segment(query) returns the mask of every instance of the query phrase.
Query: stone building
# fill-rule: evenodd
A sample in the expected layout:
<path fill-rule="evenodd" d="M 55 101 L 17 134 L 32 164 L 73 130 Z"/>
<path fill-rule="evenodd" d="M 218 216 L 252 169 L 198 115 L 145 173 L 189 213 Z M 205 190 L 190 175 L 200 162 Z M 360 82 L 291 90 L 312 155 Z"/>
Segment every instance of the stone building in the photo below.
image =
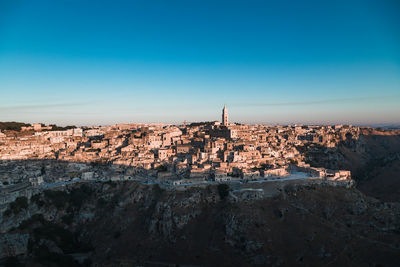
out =
<path fill-rule="evenodd" d="M 225 105 L 224 106 L 224 107 L 222 111 L 222 123 L 225 127 L 226 126 L 229 124 L 228 119 L 228 111 Z"/>

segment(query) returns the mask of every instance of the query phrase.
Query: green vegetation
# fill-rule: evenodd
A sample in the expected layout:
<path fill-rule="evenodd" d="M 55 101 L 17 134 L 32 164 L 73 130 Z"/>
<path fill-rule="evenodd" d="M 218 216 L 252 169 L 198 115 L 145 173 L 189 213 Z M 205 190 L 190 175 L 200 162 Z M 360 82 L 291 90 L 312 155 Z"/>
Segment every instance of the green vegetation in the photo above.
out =
<path fill-rule="evenodd" d="M 75 236 L 70 232 L 66 230 L 64 231 L 59 229 L 55 233 L 51 228 L 51 235 L 41 235 L 42 238 L 48 239 L 53 241 L 62 249 L 64 254 L 52 252 L 50 252 L 49 248 L 45 245 L 40 243 L 38 236 L 29 239 L 28 246 L 29 250 L 32 254 L 34 258 L 34 262 L 39 264 L 41 266 L 63 266 L 67 267 L 80 266 L 91 266 L 91 262 L 90 259 L 87 259 L 81 264 L 74 260 L 72 256 L 65 254 L 76 253 L 84 253 L 94 249 L 90 246 L 77 242 Z M 71 250 L 64 250 L 65 248 L 66 242 L 72 242 L 69 247 L 76 246 Z M 56 236 L 52 234 L 56 233 Z M 35 234 L 38 232 L 36 230 Z"/>
<path fill-rule="evenodd" d="M 42 200 L 41 199 L 40 194 L 35 194 L 37 195 L 33 195 L 31 198 L 31 202 L 35 203 L 38 207 L 43 207 L 45 204 L 46 203 Z"/>
<path fill-rule="evenodd" d="M 50 124 L 52 125 L 48 125 L 52 127 L 53 128 L 49 131 L 61 131 L 71 129 L 77 128 L 77 127 L 73 125 L 64 127 L 58 126 L 54 124 Z"/>
<path fill-rule="evenodd" d="M 110 200 L 110 204 L 114 207 L 117 206 L 120 200 L 121 196 L 118 194 L 116 194 L 112 196 Z"/>
<path fill-rule="evenodd" d="M 21 264 L 17 257 L 8 257 L 3 260 L 3 266 L 6 267 L 20 267 L 25 266 L 22 263 Z"/>
<path fill-rule="evenodd" d="M 194 122 L 189 124 L 190 127 L 193 127 L 205 125 L 212 125 L 216 122 L 214 121 L 206 121 L 204 122 Z"/>
<path fill-rule="evenodd" d="M 107 203 L 108 203 L 105 199 L 101 197 L 101 199 L 100 197 L 97 201 L 97 208 L 102 208 L 106 207 Z"/>
<path fill-rule="evenodd" d="M 72 256 L 51 252 L 50 251 L 45 245 L 40 245 L 39 247 L 34 250 L 34 261 L 42 266 L 53 266 L 68 267 L 81 266 L 78 262 L 74 260 Z"/>
<path fill-rule="evenodd" d="M 28 247 L 29 251 L 33 253 L 40 258 L 45 259 L 39 256 L 41 255 L 37 248 L 44 249 L 41 245 L 41 240 L 45 240 L 45 239 L 53 241 L 64 253 L 69 254 L 69 253 L 86 252 L 92 250 L 92 246 L 78 241 L 78 235 L 62 227 L 62 226 L 45 220 L 42 215 L 38 214 L 33 216 L 28 220 L 24 221 L 24 226 L 20 229 L 28 229 L 29 227 L 29 232 L 32 233 L 30 240 L 29 238 Z"/>
<path fill-rule="evenodd" d="M 12 121 L 14 122 L 0 122 L 0 130 L 8 130 L 21 131 L 21 127 L 26 126 L 24 127 L 30 126 L 32 125 L 20 122 L 16 122 Z"/>
<path fill-rule="evenodd" d="M 88 200 L 91 196 L 93 192 L 93 191 L 90 187 L 86 185 L 82 185 L 81 187 L 72 191 L 71 191 L 70 195 L 69 202 L 72 206 L 78 208 L 76 209 L 80 209 L 85 200 Z"/>
<path fill-rule="evenodd" d="M 12 214 L 11 213 L 15 214 L 15 215 L 28 208 L 28 200 L 27 198 L 23 196 L 24 197 L 18 197 L 14 202 L 10 203 L 9 207 L 3 214 L 4 216 L 8 216 Z"/>
<path fill-rule="evenodd" d="M 73 208 L 80 209 L 85 200 L 89 199 L 93 192 L 89 186 L 85 185 L 81 185 L 81 187 L 75 189 L 68 193 L 64 191 L 48 190 L 44 190 L 44 200 L 47 205 L 54 205 L 57 209 L 61 209 L 68 205 Z"/>
<path fill-rule="evenodd" d="M 64 215 L 61 219 L 64 224 L 70 225 L 73 221 L 74 216 L 73 213 L 69 213 L 71 214 Z"/>
<path fill-rule="evenodd" d="M 218 190 L 219 195 L 221 200 L 225 199 L 229 194 L 229 186 L 226 184 L 219 184 L 217 188 Z"/>
<path fill-rule="evenodd" d="M 106 184 L 113 188 L 115 188 L 117 185 L 118 184 L 114 181 L 109 180 L 109 181 L 104 182 L 104 184 Z"/>
<path fill-rule="evenodd" d="M 159 172 L 166 172 L 168 169 L 166 165 L 161 165 L 159 166 L 155 169 Z"/>
<path fill-rule="evenodd" d="M 160 184 L 154 184 L 153 186 L 153 190 L 156 197 L 160 197 L 161 195 L 165 190 L 158 185 Z"/>
<path fill-rule="evenodd" d="M 9 209 L 8 209 L 3 212 L 3 216 L 6 217 L 10 216 L 12 213 L 13 212 Z"/>
<path fill-rule="evenodd" d="M 61 209 L 62 208 L 68 203 L 69 197 L 68 193 L 67 193 L 63 191 L 49 190 L 45 190 L 44 193 L 45 200 L 46 204 L 53 204 L 57 209 Z"/>
<path fill-rule="evenodd" d="M 55 224 L 50 223 L 46 223 L 45 225 L 34 229 L 33 232 L 34 237 L 36 240 L 45 239 L 51 240 L 55 242 L 58 247 L 62 249 L 64 253 L 71 253 L 75 252 L 77 247 L 79 247 L 73 233 L 67 230 L 62 227 Z"/>
<path fill-rule="evenodd" d="M 39 175 L 44 175 L 46 172 L 46 168 L 47 167 L 43 166 L 41 168 L 41 174 Z"/>
<path fill-rule="evenodd" d="M 73 214 L 66 215 L 61 218 L 62 224 L 47 221 L 42 214 L 35 214 L 21 223 L 18 228 L 19 231 L 28 232 L 30 233 L 30 237 L 28 241 L 28 250 L 33 258 L 34 265 L 47 266 L 90 266 L 90 260 L 86 261 L 82 264 L 80 264 L 73 259 L 69 254 L 76 253 L 86 253 L 93 250 L 93 246 L 89 243 L 85 243 L 79 240 L 79 232 L 73 232 L 65 228 L 65 224 L 70 224 L 73 218 Z M 83 186 L 75 191 L 79 192 L 75 194 L 67 194 L 64 192 L 54 190 L 52 194 L 50 190 L 45 193 L 51 200 L 57 203 L 62 200 L 67 200 L 67 203 L 74 205 L 79 205 L 79 199 L 77 204 L 69 198 L 73 196 L 82 199 L 80 194 L 87 193 L 91 190 Z M 58 248 L 63 252 L 58 253 L 51 252 L 52 248 L 42 242 L 44 240 L 50 240 Z M 10 258 L 8 266 L 19 266 L 15 260 Z M 25 200 L 18 199 L 15 205 L 24 206 Z M 35 201 L 39 201 L 44 195 L 38 195 L 33 196 Z"/>
<path fill-rule="evenodd" d="M 119 231 L 115 231 L 113 235 L 114 238 L 117 239 L 121 236 L 121 232 Z"/>
<path fill-rule="evenodd" d="M 42 214 L 36 214 L 30 217 L 30 218 L 23 221 L 21 223 L 18 228 L 18 229 L 23 230 L 30 228 L 35 225 L 40 224 L 44 224 L 46 221 L 43 216 Z"/>

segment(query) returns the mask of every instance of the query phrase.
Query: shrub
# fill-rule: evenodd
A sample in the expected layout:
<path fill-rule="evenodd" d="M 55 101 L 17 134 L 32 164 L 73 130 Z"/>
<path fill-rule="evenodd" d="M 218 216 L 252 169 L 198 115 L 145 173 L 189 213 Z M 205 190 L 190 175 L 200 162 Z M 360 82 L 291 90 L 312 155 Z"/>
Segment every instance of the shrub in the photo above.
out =
<path fill-rule="evenodd" d="M 158 185 L 160 184 L 154 184 L 153 189 L 155 196 L 159 197 L 165 190 Z"/>
<path fill-rule="evenodd" d="M 14 202 L 10 203 L 10 210 L 15 214 L 17 214 L 23 210 L 27 208 L 28 208 L 28 200 L 27 198 L 23 196 L 24 197 L 18 197 Z"/>
<path fill-rule="evenodd" d="M 109 185 L 113 188 L 115 188 L 117 185 L 118 184 L 114 181 L 110 181 L 112 180 L 105 182 L 105 184 Z"/>
<path fill-rule="evenodd" d="M 46 222 L 42 214 L 36 214 L 30 217 L 30 218 L 23 221 L 21 223 L 18 228 L 21 230 L 27 229 L 28 228 L 37 223 L 44 224 Z"/>
<path fill-rule="evenodd" d="M 45 199 L 48 204 L 52 204 L 58 209 L 64 208 L 68 203 L 70 208 L 75 208 L 80 209 L 85 200 L 89 199 L 94 191 L 90 187 L 86 185 L 82 185 L 82 186 L 73 190 L 69 194 L 65 191 L 61 191 L 45 190 L 44 193 Z"/>
<path fill-rule="evenodd" d="M 77 127 L 73 125 L 64 127 L 58 126 L 54 124 L 52 124 L 48 125 L 52 127 L 50 131 L 62 131 L 70 129 L 74 129 L 77 128 Z"/>
<path fill-rule="evenodd" d="M 39 247 L 34 250 L 34 261 L 42 266 L 53 266 L 68 267 L 81 266 L 78 262 L 74 260 L 72 256 L 68 255 L 51 252 L 49 250 L 45 245 L 40 245 Z"/>
<path fill-rule="evenodd" d="M 19 258 L 13 257 L 8 257 L 4 259 L 3 263 L 4 265 L 2 266 L 7 267 L 16 267 L 23 266 L 18 259 Z"/>
<path fill-rule="evenodd" d="M 48 201 L 52 204 L 58 209 L 59 209 L 63 208 L 68 201 L 69 200 L 69 196 L 66 192 L 62 191 L 45 190 L 44 193 L 44 195 L 46 199 L 46 201 Z"/>
<path fill-rule="evenodd" d="M 166 172 L 168 170 L 167 166 L 163 165 L 158 166 L 156 169 L 158 172 Z"/>
<path fill-rule="evenodd" d="M 226 184 L 219 184 L 218 187 L 218 192 L 221 200 L 225 199 L 229 194 L 229 186 Z"/>
<path fill-rule="evenodd" d="M 106 206 L 108 202 L 103 198 L 102 197 L 98 199 L 97 202 L 97 206 L 98 208 L 102 208 Z"/>
<path fill-rule="evenodd" d="M 37 195 L 33 195 L 31 198 L 31 202 L 35 203 L 38 207 L 41 207 L 45 205 L 45 203 L 42 199 L 41 201 L 40 194 L 35 194 Z"/>
<path fill-rule="evenodd" d="M 81 187 L 72 191 L 71 192 L 69 198 L 70 203 L 72 206 L 78 208 L 79 210 L 85 200 L 89 199 L 92 193 L 93 193 L 92 189 L 88 186 L 86 185 L 82 185 Z"/>
<path fill-rule="evenodd" d="M 3 216 L 6 217 L 10 216 L 12 213 L 13 212 L 9 209 L 8 209 L 3 212 Z"/>
<path fill-rule="evenodd" d="M 121 236 L 121 232 L 119 231 L 115 231 L 113 237 L 116 239 L 120 237 Z"/>
<path fill-rule="evenodd" d="M 64 224 L 70 225 L 73 221 L 74 215 L 72 214 L 66 214 L 68 215 L 64 215 L 61 219 Z"/>
<path fill-rule="evenodd" d="M 54 241 L 60 249 L 62 249 L 64 253 L 73 253 L 79 250 L 79 244 L 75 238 L 73 233 L 66 229 L 60 226 L 53 224 L 47 223 L 46 225 L 34 229 L 33 232 L 36 241 L 37 240 L 44 239 L 48 239 Z"/>

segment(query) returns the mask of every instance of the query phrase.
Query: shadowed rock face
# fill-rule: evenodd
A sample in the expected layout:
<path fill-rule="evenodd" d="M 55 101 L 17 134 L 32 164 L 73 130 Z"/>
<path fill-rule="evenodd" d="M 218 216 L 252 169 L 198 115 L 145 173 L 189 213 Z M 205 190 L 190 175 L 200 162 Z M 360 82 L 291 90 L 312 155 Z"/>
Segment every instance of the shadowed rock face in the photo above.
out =
<path fill-rule="evenodd" d="M 47 266 L 51 263 L 69 262 L 71 266 L 79 264 L 72 258 L 83 260 L 90 257 L 83 264 L 96 263 L 102 266 L 139 265 L 162 266 L 168 264 L 214 266 L 240 266 L 253 265 L 294 266 L 299 265 L 326 266 L 395 266 L 400 260 L 400 208 L 398 204 L 386 204 L 364 195 L 355 189 L 313 185 L 285 187 L 282 194 L 272 198 L 236 202 L 229 196 L 221 200 L 216 185 L 205 188 L 192 188 L 185 191 L 163 190 L 156 185 L 148 186 L 133 182 L 115 183 L 92 183 L 72 186 L 63 193 L 55 194 L 44 193 L 30 200 L 29 207 L 17 214 L 2 218 L 2 224 L 14 223 L 14 229 L 5 229 L 8 234 L 29 235 L 26 257 L 20 255 L 20 261 L 32 266 L 34 262 Z"/>
<path fill-rule="evenodd" d="M 400 136 L 398 131 L 389 132 L 391 131 L 380 132 L 369 129 L 363 131 L 358 140 L 347 140 L 340 143 L 334 153 L 326 153 L 324 146 L 308 154 L 307 160 L 311 165 L 334 169 L 346 169 L 352 171 L 352 176 L 357 182 L 357 187 L 363 192 L 368 195 L 385 201 L 394 202 L 400 202 Z"/>

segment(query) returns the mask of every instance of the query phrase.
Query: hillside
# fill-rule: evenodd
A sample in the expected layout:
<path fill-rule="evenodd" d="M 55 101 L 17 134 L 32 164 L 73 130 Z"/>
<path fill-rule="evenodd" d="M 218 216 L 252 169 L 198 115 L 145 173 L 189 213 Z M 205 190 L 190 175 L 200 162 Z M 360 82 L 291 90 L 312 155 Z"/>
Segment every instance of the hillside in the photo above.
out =
<path fill-rule="evenodd" d="M 357 187 L 366 194 L 385 201 L 400 201 L 400 174 L 399 170 L 400 162 L 400 135 L 399 131 L 379 131 L 371 129 L 365 129 L 358 140 L 347 140 L 338 144 L 335 151 L 327 153 L 326 149 L 322 147 L 315 151 L 308 152 L 308 162 L 315 166 L 321 166 L 334 169 L 344 169 L 351 170 L 352 176 L 357 182 Z"/>
<path fill-rule="evenodd" d="M 141 185 L 134 182 L 120 183 L 95 183 L 70 188 L 67 193 L 44 193 L 31 199 L 28 208 L 20 207 L 17 213 L 2 217 L 1 231 L 10 238 L 17 236 L 27 241 L 26 256 L 20 256 L 18 260 L 28 266 L 78 266 L 78 259 L 83 267 L 93 263 L 103 266 L 139 265 L 152 266 L 236 266 L 259 265 L 282 266 L 395 266 L 400 260 L 400 206 L 396 204 L 386 204 L 365 196 L 356 189 L 322 186 L 288 186 L 276 197 L 236 202 L 230 197 L 224 200 L 220 199 L 216 186 L 189 189 L 185 191 L 168 191 L 155 186 Z M 3 261 L 15 263 L 16 258 Z"/>

